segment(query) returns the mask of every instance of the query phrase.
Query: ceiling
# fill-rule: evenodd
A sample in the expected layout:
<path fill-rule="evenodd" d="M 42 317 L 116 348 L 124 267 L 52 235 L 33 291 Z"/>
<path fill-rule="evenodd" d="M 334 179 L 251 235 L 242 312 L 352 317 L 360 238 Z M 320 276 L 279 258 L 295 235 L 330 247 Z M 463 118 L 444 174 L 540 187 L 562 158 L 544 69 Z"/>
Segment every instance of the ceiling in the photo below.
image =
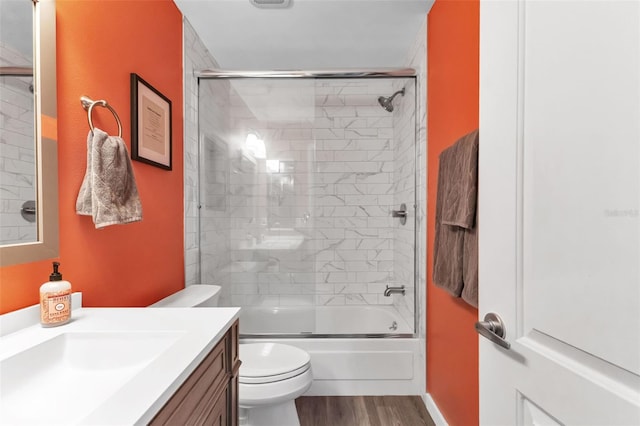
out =
<path fill-rule="evenodd" d="M 247 0 L 174 0 L 181 11 L 197 32 L 222 69 L 251 70 L 271 70 L 402 67 L 406 65 L 407 55 L 419 31 L 434 0 L 291 0 L 289 7 L 268 9 L 255 7 Z"/>

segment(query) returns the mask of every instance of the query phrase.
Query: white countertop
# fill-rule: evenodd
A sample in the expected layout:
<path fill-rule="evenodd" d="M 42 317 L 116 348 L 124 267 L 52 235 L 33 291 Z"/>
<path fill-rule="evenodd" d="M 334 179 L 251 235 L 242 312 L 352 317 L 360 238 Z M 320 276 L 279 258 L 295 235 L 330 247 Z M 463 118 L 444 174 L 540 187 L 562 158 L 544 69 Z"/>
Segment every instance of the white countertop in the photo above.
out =
<path fill-rule="evenodd" d="M 142 336 L 154 335 L 171 336 L 171 340 L 163 350 L 143 368 L 111 391 L 97 407 L 88 407 L 83 402 L 82 388 L 72 394 L 55 394 L 47 395 L 45 407 L 55 407 L 72 398 L 76 421 L 65 421 L 64 424 L 116 425 L 147 424 L 222 337 L 239 315 L 239 308 L 81 308 L 73 310 L 71 323 L 58 327 L 44 328 L 39 325 L 32 325 L 6 335 L 0 338 L 0 362 L 7 367 L 12 365 L 8 360 L 30 348 L 65 334 L 83 335 L 90 332 L 92 336 L 102 333 L 114 335 L 125 333 L 129 336 L 135 336 L 137 332 Z M 34 423 L 34 419 L 27 416 L 39 411 L 39 423 L 49 424 L 42 402 L 33 397 L 30 401 L 19 401 L 19 405 L 24 404 L 26 416 L 24 420 L 16 416 L 15 401 L 11 401 L 12 413 L 8 419 L 6 407 L 0 409 L 0 424 Z M 4 399 L 8 403 L 9 396 L 2 394 L 7 391 L 0 385 L 0 408 Z M 9 379 L 10 372 L 0 370 L 0 378 L 3 384 Z M 91 389 L 92 383 L 86 383 L 87 389 Z"/>

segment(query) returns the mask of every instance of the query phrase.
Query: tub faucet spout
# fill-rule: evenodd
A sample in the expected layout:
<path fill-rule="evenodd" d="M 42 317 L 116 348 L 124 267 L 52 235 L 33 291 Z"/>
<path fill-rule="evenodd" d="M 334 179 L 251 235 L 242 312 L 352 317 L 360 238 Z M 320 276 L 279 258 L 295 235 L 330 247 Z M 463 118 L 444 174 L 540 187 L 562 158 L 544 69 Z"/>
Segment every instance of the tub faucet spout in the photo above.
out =
<path fill-rule="evenodd" d="M 405 295 L 405 287 L 406 286 L 402 285 L 398 287 L 390 287 L 387 285 L 385 290 L 384 292 L 384 296 L 388 297 L 393 293 L 399 293 L 403 295 Z"/>

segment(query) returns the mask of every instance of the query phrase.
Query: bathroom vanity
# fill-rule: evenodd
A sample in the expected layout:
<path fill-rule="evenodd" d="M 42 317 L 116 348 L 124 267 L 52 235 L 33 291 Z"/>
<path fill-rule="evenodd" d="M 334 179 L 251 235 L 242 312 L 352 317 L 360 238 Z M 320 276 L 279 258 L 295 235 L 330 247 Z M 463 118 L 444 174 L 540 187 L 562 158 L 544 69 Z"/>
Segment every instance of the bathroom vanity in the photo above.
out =
<path fill-rule="evenodd" d="M 18 425 L 40 423 L 79 425 L 92 424 L 112 425 L 135 424 L 200 424 L 235 425 L 237 421 L 238 333 L 238 308 L 81 308 L 73 310 L 71 323 L 53 328 L 42 328 L 38 323 L 38 306 L 0 316 L 0 409 L 3 423 Z"/>
<path fill-rule="evenodd" d="M 197 425 L 234 426 L 238 424 L 238 376 L 240 364 L 238 353 L 238 320 L 236 320 L 224 336 L 151 421 L 150 425 L 172 425 L 193 424 Z"/>

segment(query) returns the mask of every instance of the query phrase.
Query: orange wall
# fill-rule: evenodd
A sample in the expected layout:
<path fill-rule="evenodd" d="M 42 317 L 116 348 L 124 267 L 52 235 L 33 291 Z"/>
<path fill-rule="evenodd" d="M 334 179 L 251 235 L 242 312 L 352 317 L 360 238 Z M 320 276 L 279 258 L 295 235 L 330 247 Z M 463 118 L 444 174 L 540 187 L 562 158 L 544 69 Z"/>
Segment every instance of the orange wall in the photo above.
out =
<path fill-rule="evenodd" d="M 82 291 L 85 306 L 144 306 L 184 287 L 183 222 L 183 135 L 182 60 L 182 16 L 172 0 L 140 0 L 98 1 L 57 0 L 58 156 L 59 160 L 60 268 L 64 278 L 70 281 L 75 291 Z M 75 201 L 86 167 L 87 117 L 79 102 L 80 96 L 86 95 L 96 99 L 106 99 L 117 111 L 122 122 L 124 138 L 130 150 L 130 72 L 135 72 L 172 101 L 173 171 L 167 171 L 139 162 L 132 162 L 143 207 L 143 221 L 96 230 L 90 217 L 75 215 Z M 38 303 L 38 287 L 48 279 L 52 263 L 47 261 L 0 268 L 0 314 Z M 94 124 L 111 134 L 117 133 L 117 126 L 109 111 L 103 108 L 94 108 Z"/>
<path fill-rule="evenodd" d="M 436 0 L 428 16 L 427 54 L 428 58 L 428 246 L 427 264 L 428 271 L 433 271 L 433 244 L 438 163 L 438 155 L 460 137 L 478 127 L 479 80 L 479 0 L 466 1 L 456 0 Z M 429 272 L 427 293 L 427 390 L 450 425 L 473 425 L 479 423 L 478 378 L 478 339 L 473 325 L 477 318 L 477 310 L 459 299 L 455 299 L 443 290 L 434 286 Z"/>

